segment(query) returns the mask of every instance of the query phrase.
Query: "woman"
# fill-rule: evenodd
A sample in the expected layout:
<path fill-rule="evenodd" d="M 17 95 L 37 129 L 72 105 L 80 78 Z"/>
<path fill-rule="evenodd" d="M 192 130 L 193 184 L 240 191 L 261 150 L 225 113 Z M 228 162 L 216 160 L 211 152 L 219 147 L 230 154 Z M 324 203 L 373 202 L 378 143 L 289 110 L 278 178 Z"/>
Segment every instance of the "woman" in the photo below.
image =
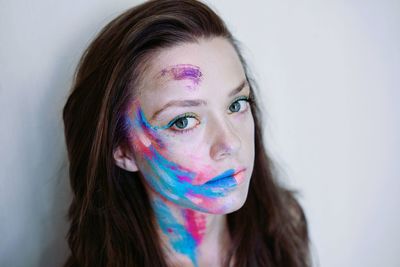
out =
<path fill-rule="evenodd" d="M 291 192 L 278 184 L 272 172 L 272 165 L 265 151 L 253 82 L 250 78 L 236 42 L 221 19 L 205 5 L 198 1 L 188 0 L 162 0 L 146 2 L 127 11 L 108 24 L 87 49 L 78 67 L 72 92 L 64 108 L 63 114 L 70 165 L 70 178 L 74 196 L 68 213 L 72 224 L 67 237 L 72 254 L 64 266 L 309 266 L 307 224 L 302 209 Z"/>

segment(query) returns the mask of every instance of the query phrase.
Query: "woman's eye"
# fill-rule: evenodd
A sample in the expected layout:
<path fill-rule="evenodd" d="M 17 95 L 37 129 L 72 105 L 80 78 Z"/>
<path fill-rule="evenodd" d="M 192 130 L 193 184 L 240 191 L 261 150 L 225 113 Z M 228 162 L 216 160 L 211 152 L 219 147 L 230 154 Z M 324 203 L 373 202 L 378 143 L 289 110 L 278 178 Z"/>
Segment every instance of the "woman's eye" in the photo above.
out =
<path fill-rule="evenodd" d="M 171 121 L 168 125 L 169 125 L 169 129 L 175 132 L 179 132 L 180 133 L 189 131 L 196 127 L 196 126 L 201 123 L 199 121 L 195 116 L 191 115 L 184 115 L 180 117 Z"/>
<path fill-rule="evenodd" d="M 229 109 L 232 113 L 237 112 L 242 112 L 246 110 L 247 110 L 249 99 L 250 98 L 245 97 L 241 97 L 243 98 L 238 99 L 232 103 L 229 107 Z"/>

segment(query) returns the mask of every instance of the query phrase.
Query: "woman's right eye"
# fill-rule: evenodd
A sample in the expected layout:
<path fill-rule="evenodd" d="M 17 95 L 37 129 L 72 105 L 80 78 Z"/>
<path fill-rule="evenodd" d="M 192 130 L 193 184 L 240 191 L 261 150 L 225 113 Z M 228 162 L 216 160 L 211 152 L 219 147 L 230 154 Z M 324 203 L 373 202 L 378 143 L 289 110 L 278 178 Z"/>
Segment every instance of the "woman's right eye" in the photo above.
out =
<path fill-rule="evenodd" d="M 196 116 L 187 114 L 178 117 L 174 119 L 169 123 L 168 124 L 168 129 L 177 133 L 182 133 L 187 132 L 195 128 L 200 123 Z"/>

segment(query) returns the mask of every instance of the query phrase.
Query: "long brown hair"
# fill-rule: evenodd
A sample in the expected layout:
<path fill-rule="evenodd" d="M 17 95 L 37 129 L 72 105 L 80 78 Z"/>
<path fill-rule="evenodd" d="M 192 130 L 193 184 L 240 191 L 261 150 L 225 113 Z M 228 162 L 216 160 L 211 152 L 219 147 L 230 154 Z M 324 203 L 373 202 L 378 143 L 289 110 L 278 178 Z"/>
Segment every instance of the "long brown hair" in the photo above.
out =
<path fill-rule="evenodd" d="M 128 10 L 110 22 L 98 35 L 84 53 L 77 69 L 72 90 L 63 111 L 66 141 L 69 159 L 69 173 L 73 196 L 68 215 L 71 223 L 68 235 L 68 241 L 71 253 L 64 266 L 118 266 L 168 266 L 162 251 L 160 240 L 157 234 L 151 205 L 138 173 L 127 172 L 114 164 L 113 153 L 114 149 L 128 140 L 123 120 L 128 102 L 135 97 L 147 60 L 158 51 L 178 44 L 197 41 L 201 38 L 224 37 L 234 46 L 243 64 L 253 95 L 257 94 L 254 80 L 250 77 L 237 42 L 219 16 L 203 3 L 193 0 L 159 0 L 146 2 Z M 227 216 L 232 243 L 224 265 L 245 266 L 309 266 L 309 244 L 306 218 L 293 192 L 279 184 L 273 170 L 273 165 L 264 147 L 260 113 L 256 100 L 251 106 L 255 125 L 255 162 L 247 199 L 243 207 Z"/>

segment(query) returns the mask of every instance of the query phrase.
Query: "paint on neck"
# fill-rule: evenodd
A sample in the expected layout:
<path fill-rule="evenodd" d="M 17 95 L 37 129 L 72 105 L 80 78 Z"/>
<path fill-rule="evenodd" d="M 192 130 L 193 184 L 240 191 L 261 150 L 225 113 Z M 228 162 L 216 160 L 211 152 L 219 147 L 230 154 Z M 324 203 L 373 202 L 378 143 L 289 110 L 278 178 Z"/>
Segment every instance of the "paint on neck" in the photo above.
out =
<path fill-rule="evenodd" d="M 205 215 L 190 209 L 183 209 L 182 212 L 184 223 L 179 223 L 172 213 L 170 209 L 160 197 L 156 197 L 153 202 L 153 206 L 157 220 L 161 230 L 168 238 L 169 243 L 176 253 L 180 253 L 188 257 L 192 262 L 195 267 L 198 267 L 197 253 L 197 249 L 201 242 L 204 236 L 206 227 L 206 222 Z"/>
<path fill-rule="evenodd" d="M 206 215 L 194 210 L 200 210 L 206 212 L 212 208 L 215 200 L 228 194 L 237 187 L 236 180 L 232 177 L 234 170 L 230 169 L 214 177 L 204 184 L 193 184 L 193 180 L 199 175 L 203 175 L 208 172 L 206 169 L 203 173 L 195 172 L 176 163 L 167 159 L 166 154 L 167 147 L 160 135 L 159 131 L 166 130 L 162 127 L 152 126 L 147 120 L 143 111 L 140 106 L 138 101 L 135 101 L 129 110 L 126 122 L 129 130 L 129 135 L 134 146 L 143 157 L 144 161 L 143 166 L 140 170 L 147 183 L 156 194 L 152 204 L 159 225 L 162 232 L 167 236 L 172 248 L 177 252 L 185 255 L 192 261 L 194 266 L 198 267 L 197 250 L 203 239 L 206 229 Z M 183 222 L 179 222 L 167 204 L 169 201 L 182 206 L 181 218 Z"/>

